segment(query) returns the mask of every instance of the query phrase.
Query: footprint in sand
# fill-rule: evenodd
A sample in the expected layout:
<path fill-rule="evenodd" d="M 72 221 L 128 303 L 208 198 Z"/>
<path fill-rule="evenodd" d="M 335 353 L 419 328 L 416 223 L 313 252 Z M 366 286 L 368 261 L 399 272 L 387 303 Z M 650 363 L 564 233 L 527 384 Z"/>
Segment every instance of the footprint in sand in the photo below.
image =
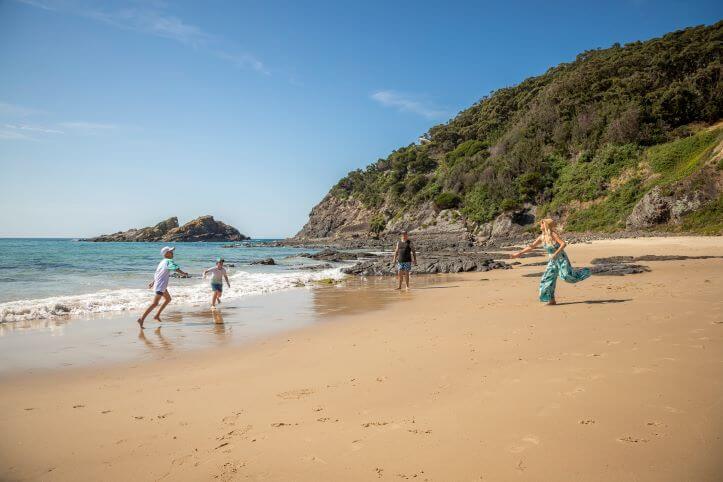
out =
<path fill-rule="evenodd" d="M 289 423 L 281 422 L 271 423 L 271 427 L 278 428 L 284 427 L 295 426 L 300 425 L 297 423 L 293 423 L 295 424 Z"/>
<path fill-rule="evenodd" d="M 375 426 L 383 426 L 388 425 L 389 422 L 380 422 L 377 421 L 373 422 L 369 422 L 362 424 L 362 427 L 367 428 Z"/>
<path fill-rule="evenodd" d="M 679 414 L 684 413 L 684 411 L 671 406 L 665 406 L 664 409 L 670 413 Z"/>
<path fill-rule="evenodd" d="M 307 388 L 301 389 L 293 390 L 277 394 L 277 396 L 285 400 L 298 399 L 308 396 L 314 393 L 314 391 Z"/>
<path fill-rule="evenodd" d="M 236 478 L 236 475 L 241 468 L 245 467 L 246 463 L 229 462 L 225 462 L 220 468 L 219 473 L 212 476 L 216 479 L 223 481 L 230 481 Z"/>
<path fill-rule="evenodd" d="M 512 453 L 520 453 L 524 451 L 531 446 L 538 446 L 540 443 L 540 439 L 535 435 L 528 435 L 521 439 L 522 444 L 517 444 L 510 447 L 508 451 Z"/>
<path fill-rule="evenodd" d="M 82 404 L 75 404 L 77 405 L 73 405 L 73 407 L 74 409 L 79 408 L 83 408 L 86 406 Z"/>
<path fill-rule="evenodd" d="M 238 419 L 242 414 L 242 411 L 238 412 L 236 412 L 230 415 L 223 417 L 221 421 L 222 421 L 223 424 L 234 426 Z"/>
<path fill-rule="evenodd" d="M 647 439 L 634 437 L 635 436 L 626 436 L 617 439 L 618 441 L 633 444 L 637 444 L 650 442 Z"/>
<path fill-rule="evenodd" d="M 568 392 L 564 392 L 564 395 L 568 396 L 573 397 L 581 393 L 585 392 L 585 388 L 580 386 L 579 386 Z"/>
<path fill-rule="evenodd" d="M 248 432 L 254 427 L 251 425 L 246 425 L 245 427 L 234 429 L 216 438 L 216 440 L 220 441 L 224 441 L 239 437 L 242 437 L 248 434 Z"/>
<path fill-rule="evenodd" d="M 592 419 L 585 419 L 579 421 L 579 424 L 584 425 L 592 425 L 596 423 L 596 421 Z"/>

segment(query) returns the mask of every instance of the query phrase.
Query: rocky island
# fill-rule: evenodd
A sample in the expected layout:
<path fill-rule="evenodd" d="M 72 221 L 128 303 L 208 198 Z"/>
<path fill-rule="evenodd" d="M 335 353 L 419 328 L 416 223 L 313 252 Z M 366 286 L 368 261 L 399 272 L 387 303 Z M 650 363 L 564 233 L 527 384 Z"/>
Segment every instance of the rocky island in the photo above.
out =
<path fill-rule="evenodd" d="M 82 241 L 99 242 L 197 242 L 202 241 L 215 242 L 241 241 L 251 239 L 231 226 L 220 221 L 216 221 L 213 216 L 208 215 L 197 218 L 179 227 L 178 218 L 174 216 L 158 223 L 154 226 L 142 228 L 133 228 L 125 231 L 102 235 L 86 239 Z"/>

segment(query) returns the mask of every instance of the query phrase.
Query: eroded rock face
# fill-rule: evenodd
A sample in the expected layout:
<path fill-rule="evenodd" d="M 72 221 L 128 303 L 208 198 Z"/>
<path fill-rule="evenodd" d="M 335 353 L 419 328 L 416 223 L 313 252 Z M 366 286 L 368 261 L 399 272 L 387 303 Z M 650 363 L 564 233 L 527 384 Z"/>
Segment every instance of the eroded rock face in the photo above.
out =
<path fill-rule="evenodd" d="M 721 174 L 716 172 L 712 167 L 707 167 L 695 176 L 665 187 L 665 191 L 660 186 L 655 187 L 642 198 L 635 206 L 626 221 L 626 228 L 631 229 L 637 229 L 648 228 L 669 222 L 679 223 L 682 217 L 702 207 L 707 203 L 717 198 L 720 192 Z"/>
<path fill-rule="evenodd" d="M 86 241 L 101 242 L 162 242 L 207 241 L 238 241 L 250 239 L 231 226 L 216 220 L 211 216 L 202 216 L 179 227 L 177 217 L 172 217 L 159 223 L 155 226 L 119 232 L 87 239 Z"/>
<path fill-rule="evenodd" d="M 670 213 L 672 201 L 670 197 L 663 195 L 660 187 L 655 187 L 642 198 L 635 206 L 625 222 L 628 229 L 637 229 L 650 227 L 667 222 L 670 218 Z"/>
<path fill-rule="evenodd" d="M 361 202 L 353 198 L 341 199 L 331 194 L 327 194 L 325 198 L 313 208 L 309 216 L 309 220 L 302 229 L 293 239 L 298 240 L 310 240 L 327 238 L 342 237 L 368 236 L 371 220 L 374 213 L 363 206 Z"/>

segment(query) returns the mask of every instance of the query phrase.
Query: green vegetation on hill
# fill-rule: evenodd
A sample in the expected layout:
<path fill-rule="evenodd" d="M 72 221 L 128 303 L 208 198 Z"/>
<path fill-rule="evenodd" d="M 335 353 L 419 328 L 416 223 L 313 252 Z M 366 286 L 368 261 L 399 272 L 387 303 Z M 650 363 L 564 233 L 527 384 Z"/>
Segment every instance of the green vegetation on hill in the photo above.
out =
<path fill-rule="evenodd" d="M 714 143 L 720 139 L 720 131 L 703 131 L 696 134 L 695 124 L 710 124 L 723 117 L 723 21 L 714 25 L 673 32 L 661 38 L 580 53 L 574 62 L 562 64 L 512 87 L 497 90 L 445 124 L 433 127 L 426 135 L 428 143 L 403 147 L 364 169 L 351 172 L 331 189 L 332 194 L 343 199 L 352 195 L 368 207 L 383 212 L 375 221 L 375 230 L 382 231 L 386 221 L 431 200 L 438 209 L 457 208 L 466 219 L 480 224 L 491 220 L 501 212 L 529 203 L 539 207 L 538 213 L 553 215 L 569 213 L 568 228 L 576 230 L 618 230 L 637 201 L 654 185 L 668 184 L 688 177 L 698 169 Z M 648 166 L 649 173 L 639 171 L 641 165 Z"/>

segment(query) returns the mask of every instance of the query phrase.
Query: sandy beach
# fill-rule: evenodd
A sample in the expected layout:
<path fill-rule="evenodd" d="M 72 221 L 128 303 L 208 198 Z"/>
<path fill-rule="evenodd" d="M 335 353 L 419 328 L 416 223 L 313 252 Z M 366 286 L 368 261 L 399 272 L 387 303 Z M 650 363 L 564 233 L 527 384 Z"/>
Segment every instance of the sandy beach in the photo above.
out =
<path fill-rule="evenodd" d="M 0 480 L 419 480 L 442 481 L 556 480 L 565 481 L 720 481 L 723 447 L 723 258 L 642 262 L 651 272 L 619 277 L 595 276 L 577 285 L 558 284 L 558 307 L 546 307 L 537 302 L 537 277 L 523 277 L 542 268 L 524 265 L 544 259 L 534 256 L 513 269 L 458 275 L 421 284 L 408 293 L 390 293 L 390 278 L 365 286 L 321 288 L 315 299 L 324 309 L 303 313 L 311 321 L 243 344 L 215 344 L 162 357 L 32 372 L 21 370 L 1 375 L 0 420 Z M 611 240 L 569 246 L 567 251 L 574 265 L 587 265 L 594 257 L 624 255 L 723 255 L 723 237 L 682 237 Z M 140 343 L 130 315 L 122 329 L 128 343 Z M 242 309 L 223 313 L 228 324 L 244 315 Z"/>

